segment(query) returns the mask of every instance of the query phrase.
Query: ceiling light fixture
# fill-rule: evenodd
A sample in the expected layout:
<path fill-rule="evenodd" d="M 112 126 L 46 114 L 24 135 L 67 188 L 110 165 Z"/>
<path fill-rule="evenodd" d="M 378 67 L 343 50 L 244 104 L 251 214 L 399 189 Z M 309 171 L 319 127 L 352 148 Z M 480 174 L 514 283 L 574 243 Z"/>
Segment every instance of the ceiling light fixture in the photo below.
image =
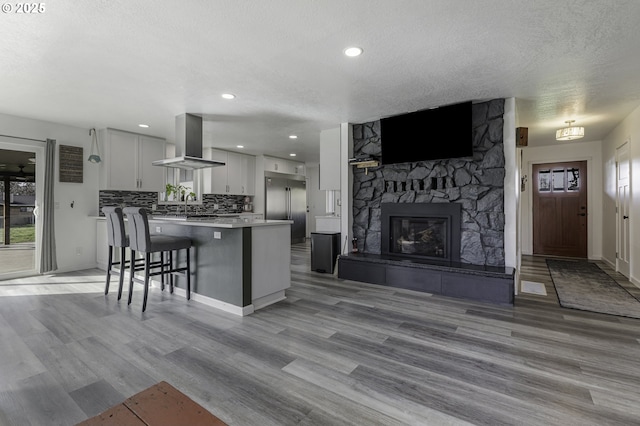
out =
<path fill-rule="evenodd" d="M 220 96 L 223 98 L 229 100 L 235 99 L 236 96 L 233 94 L 229 93 L 225 93 Z"/>
<path fill-rule="evenodd" d="M 245 147 L 242 145 L 236 145 L 238 146 L 236 147 L 241 149 Z"/>
<path fill-rule="evenodd" d="M 294 157 L 297 155 L 294 153 L 290 153 L 289 156 Z"/>
<path fill-rule="evenodd" d="M 144 128 L 149 128 L 149 125 L 145 124 L 138 124 L 139 127 Z"/>
<path fill-rule="evenodd" d="M 568 120 L 564 122 L 567 123 L 567 127 L 560 129 L 556 130 L 556 140 L 561 141 L 578 139 L 584 137 L 584 127 L 580 127 L 572 126 L 575 120 Z"/>
<path fill-rule="evenodd" d="M 289 138 L 292 139 L 296 139 L 299 137 L 296 135 L 290 135 Z"/>
<path fill-rule="evenodd" d="M 359 56 L 363 53 L 363 49 L 359 47 L 349 47 L 344 50 L 344 54 L 349 57 L 355 57 Z"/>

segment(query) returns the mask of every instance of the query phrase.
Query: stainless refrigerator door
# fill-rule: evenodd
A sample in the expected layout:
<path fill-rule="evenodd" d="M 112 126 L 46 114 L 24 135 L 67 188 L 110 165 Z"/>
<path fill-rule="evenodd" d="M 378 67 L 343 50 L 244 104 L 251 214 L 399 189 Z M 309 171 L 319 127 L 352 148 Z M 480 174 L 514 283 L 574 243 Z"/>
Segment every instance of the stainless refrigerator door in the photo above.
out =
<path fill-rule="evenodd" d="M 306 186 L 306 181 L 294 181 L 292 180 L 288 182 L 290 190 L 290 194 L 289 211 L 290 217 L 294 222 L 291 229 L 292 243 L 297 243 L 304 242 L 306 237 L 306 211 L 307 207 Z"/>
<path fill-rule="evenodd" d="M 265 219 L 272 220 L 284 220 L 288 219 L 289 193 L 287 190 L 287 180 L 284 179 L 265 177 L 265 202 L 266 206 L 265 213 Z"/>

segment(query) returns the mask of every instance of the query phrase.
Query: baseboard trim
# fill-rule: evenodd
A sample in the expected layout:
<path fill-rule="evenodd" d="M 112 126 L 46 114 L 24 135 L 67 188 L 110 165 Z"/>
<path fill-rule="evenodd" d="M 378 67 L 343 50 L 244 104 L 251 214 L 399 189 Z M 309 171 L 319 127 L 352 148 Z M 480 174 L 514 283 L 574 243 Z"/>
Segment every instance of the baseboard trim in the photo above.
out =
<path fill-rule="evenodd" d="M 256 310 L 277 302 L 286 299 L 284 290 L 280 291 L 259 299 L 254 300 L 252 304 L 242 307 L 238 306 L 193 292 L 191 294 L 191 299 L 211 307 L 239 316 L 246 316 L 251 314 Z M 186 299 L 186 289 L 174 286 L 174 295 L 181 297 Z M 150 279 L 150 287 L 161 288 L 161 281 L 154 279 Z M 125 271 L 125 281 L 129 280 L 129 273 Z M 137 278 L 144 279 L 142 275 L 136 275 Z M 100 263 L 96 266 L 101 269 Z M 165 283 L 165 289 L 169 286 Z M 256 306 L 256 301 L 259 304 Z M 106 264 L 104 269 L 106 271 Z M 142 284 L 136 282 L 136 284 Z"/>
<path fill-rule="evenodd" d="M 616 270 L 616 262 L 614 262 L 605 257 L 601 257 L 600 260 L 604 262 L 610 266 L 613 270 Z"/>
<path fill-rule="evenodd" d="M 252 302 L 255 311 L 257 310 L 278 302 L 286 299 L 285 292 L 284 290 L 281 290 L 266 296 L 260 297 L 262 298 L 254 299 Z"/>

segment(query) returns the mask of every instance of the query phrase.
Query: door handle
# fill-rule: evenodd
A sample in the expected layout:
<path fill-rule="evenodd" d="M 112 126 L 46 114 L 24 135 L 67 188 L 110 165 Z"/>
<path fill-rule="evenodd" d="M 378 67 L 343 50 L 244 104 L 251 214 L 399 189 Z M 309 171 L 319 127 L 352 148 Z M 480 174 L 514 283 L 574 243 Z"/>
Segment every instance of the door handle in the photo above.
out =
<path fill-rule="evenodd" d="M 623 219 L 627 219 L 630 217 L 625 215 L 624 214 Z"/>
<path fill-rule="evenodd" d="M 586 213 L 578 213 L 578 216 L 586 216 Z"/>

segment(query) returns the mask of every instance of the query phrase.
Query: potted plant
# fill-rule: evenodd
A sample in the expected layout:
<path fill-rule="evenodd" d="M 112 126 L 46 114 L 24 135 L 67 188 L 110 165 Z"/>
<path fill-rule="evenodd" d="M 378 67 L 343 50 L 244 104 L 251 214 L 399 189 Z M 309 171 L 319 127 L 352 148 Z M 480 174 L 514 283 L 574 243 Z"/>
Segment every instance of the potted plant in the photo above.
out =
<path fill-rule="evenodd" d="M 178 194 L 178 188 L 174 185 L 170 183 L 167 183 L 165 187 L 166 201 L 170 201 L 170 197 L 175 194 Z"/>

